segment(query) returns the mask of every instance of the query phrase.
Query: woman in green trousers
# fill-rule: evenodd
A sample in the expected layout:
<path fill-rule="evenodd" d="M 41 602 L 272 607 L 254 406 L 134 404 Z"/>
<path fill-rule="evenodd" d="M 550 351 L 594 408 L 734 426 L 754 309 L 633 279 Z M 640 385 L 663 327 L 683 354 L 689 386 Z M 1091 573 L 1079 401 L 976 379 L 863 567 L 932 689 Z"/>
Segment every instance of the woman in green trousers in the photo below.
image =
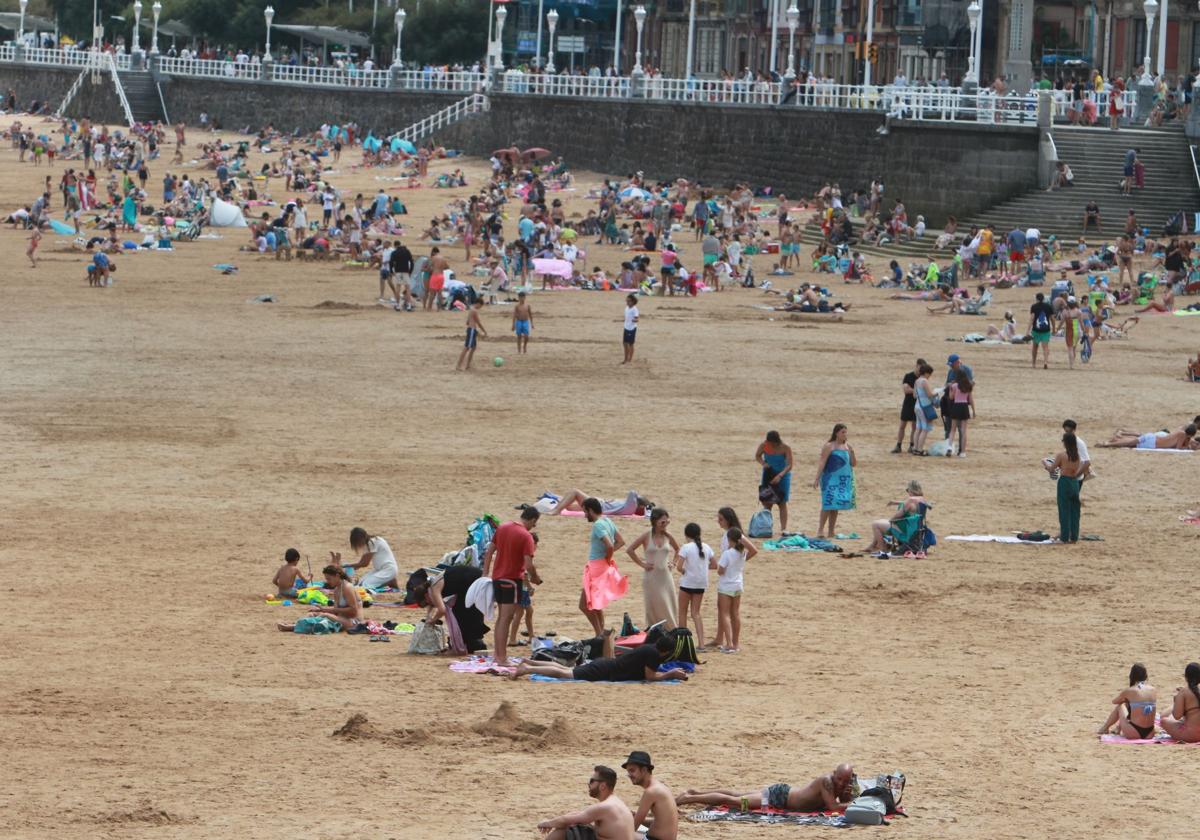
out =
<path fill-rule="evenodd" d="M 1069 432 L 1062 436 L 1064 450 L 1058 453 L 1053 460 L 1048 459 L 1042 463 L 1052 476 L 1057 475 L 1057 499 L 1060 528 L 1059 540 L 1064 543 L 1076 543 L 1079 539 L 1080 517 L 1080 488 L 1084 475 L 1084 465 L 1080 459 L 1075 435 Z"/>

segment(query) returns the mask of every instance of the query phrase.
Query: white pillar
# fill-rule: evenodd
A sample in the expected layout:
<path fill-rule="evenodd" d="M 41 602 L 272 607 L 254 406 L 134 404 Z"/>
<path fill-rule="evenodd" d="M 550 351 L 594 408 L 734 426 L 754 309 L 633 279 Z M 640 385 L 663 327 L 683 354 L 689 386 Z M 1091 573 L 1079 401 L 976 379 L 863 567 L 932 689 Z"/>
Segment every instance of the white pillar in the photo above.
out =
<path fill-rule="evenodd" d="M 540 69 L 545 66 L 542 57 L 542 38 L 543 16 L 543 0 L 538 0 L 537 26 L 536 35 L 535 53 L 536 59 L 536 66 Z"/>
<path fill-rule="evenodd" d="M 156 56 L 159 52 L 157 38 L 159 17 L 163 6 L 159 0 L 155 0 L 154 4 L 152 5 L 153 21 L 152 42 L 150 52 Z"/>
<path fill-rule="evenodd" d="M 792 0 L 786 12 L 788 31 L 789 31 L 789 48 L 788 53 L 787 68 L 785 76 L 786 81 L 791 82 L 796 78 L 795 63 L 795 52 L 794 39 L 795 33 L 798 23 L 799 11 L 797 6 L 795 0 Z"/>
<path fill-rule="evenodd" d="M 779 0 L 770 0 L 769 6 L 771 17 L 771 41 L 769 53 L 769 66 L 771 74 L 777 72 L 777 54 L 778 34 Z"/>
<path fill-rule="evenodd" d="M 143 6 L 141 0 L 135 0 L 133 6 L 135 21 L 133 33 L 134 34 L 133 43 L 133 52 L 140 53 L 140 17 Z M 24 6 L 24 0 L 22 3 L 22 9 Z"/>
<path fill-rule="evenodd" d="M 690 4 L 686 56 L 686 64 L 684 74 L 684 79 L 691 78 L 693 71 L 695 26 L 696 12 L 696 0 L 690 0 Z"/>
<path fill-rule="evenodd" d="M 614 48 L 613 67 L 617 75 L 621 75 L 620 53 L 622 26 L 622 0 L 617 0 Z"/>
<path fill-rule="evenodd" d="M 864 87 L 870 87 L 872 82 L 872 73 L 873 67 L 869 57 L 869 52 L 870 46 L 873 42 L 873 33 L 875 14 L 875 0 L 869 0 L 868 4 L 866 34 L 866 49 L 864 52 L 864 74 L 863 81 Z"/>
<path fill-rule="evenodd" d="M 1160 77 L 1164 76 L 1165 72 L 1165 62 L 1167 49 L 1168 11 L 1168 6 L 1169 0 L 1161 0 L 1159 35 L 1159 48 L 1157 62 L 1157 72 Z"/>
<path fill-rule="evenodd" d="M 972 0 L 967 10 L 970 33 L 968 64 L 967 72 L 963 81 L 978 85 L 979 80 L 978 65 L 978 57 L 976 53 L 977 45 L 976 35 L 978 30 L 981 11 L 979 0 Z"/>
<path fill-rule="evenodd" d="M 983 22 L 984 18 L 983 14 L 984 0 L 974 0 L 978 3 L 979 9 L 978 25 L 975 28 L 973 36 L 974 38 L 974 53 L 975 57 L 974 80 L 976 84 L 980 84 L 981 76 L 982 52 L 981 50 Z"/>
<path fill-rule="evenodd" d="M 398 8 L 394 16 L 394 22 L 396 30 L 396 46 L 392 65 L 398 69 L 402 68 L 402 34 L 407 12 L 402 8 Z"/>
<path fill-rule="evenodd" d="M 646 11 L 643 5 L 638 5 L 634 12 L 636 27 L 637 38 L 634 65 L 631 71 L 631 76 L 639 76 L 643 74 L 642 63 L 642 41 L 644 22 L 646 15 Z"/>
<path fill-rule="evenodd" d="M 503 28 L 507 13 L 505 6 L 501 5 L 495 11 L 496 25 L 495 48 L 495 67 L 500 70 L 504 69 L 502 56 L 503 48 Z"/>
<path fill-rule="evenodd" d="M 548 62 L 545 68 L 549 74 L 555 73 L 554 56 L 554 42 L 555 32 L 559 16 L 556 10 L 552 9 L 547 16 L 547 22 L 549 31 L 548 50 Z"/>
<path fill-rule="evenodd" d="M 264 8 L 264 17 L 266 24 L 266 35 L 264 61 L 272 61 L 270 44 L 272 23 L 275 12 L 272 6 L 269 5 Z"/>

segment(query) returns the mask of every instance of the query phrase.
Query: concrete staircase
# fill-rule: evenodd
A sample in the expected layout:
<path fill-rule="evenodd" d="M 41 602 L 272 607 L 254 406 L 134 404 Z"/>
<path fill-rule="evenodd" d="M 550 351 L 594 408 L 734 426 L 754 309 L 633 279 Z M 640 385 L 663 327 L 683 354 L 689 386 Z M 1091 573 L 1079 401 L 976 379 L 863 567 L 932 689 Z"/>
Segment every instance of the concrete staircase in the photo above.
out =
<path fill-rule="evenodd" d="M 143 71 L 119 71 L 118 76 L 131 110 L 134 120 L 139 123 L 155 121 L 169 122 L 158 86 L 149 72 Z"/>
<path fill-rule="evenodd" d="M 1180 209 L 1189 214 L 1200 209 L 1200 196 L 1187 139 L 1180 123 L 1164 128 L 1125 128 L 1113 133 L 1108 128 L 1061 126 L 1051 130 L 1059 159 L 1068 163 L 1075 175 L 1075 186 L 1050 192 L 1039 190 L 1020 195 L 961 222 L 960 226 L 993 223 L 1000 234 L 1017 227 L 1038 227 L 1044 239 L 1051 234 L 1072 242 L 1081 235 L 1085 205 L 1093 199 L 1100 207 L 1104 235 L 1088 232 L 1088 242 L 1110 242 L 1123 231 L 1127 211 L 1133 208 L 1141 226 L 1159 236 L 1168 217 Z M 1145 187 L 1129 196 L 1121 195 L 1120 188 L 1125 152 L 1131 148 L 1139 149 L 1139 157 L 1146 165 Z"/>

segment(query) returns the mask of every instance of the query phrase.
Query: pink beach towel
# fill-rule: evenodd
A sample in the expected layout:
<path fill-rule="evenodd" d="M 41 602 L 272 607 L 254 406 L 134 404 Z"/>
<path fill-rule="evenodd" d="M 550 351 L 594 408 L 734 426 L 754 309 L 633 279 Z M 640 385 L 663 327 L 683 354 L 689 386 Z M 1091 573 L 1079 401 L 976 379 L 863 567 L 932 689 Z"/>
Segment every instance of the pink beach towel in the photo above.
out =
<path fill-rule="evenodd" d="M 1193 743 L 1177 741 L 1162 733 L 1157 737 L 1150 739 L 1128 739 L 1116 734 L 1107 734 L 1100 736 L 1100 742 L 1108 744 L 1133 745 L 1148 745 L 1155 744 L 1174 745 L 1191 747 L 1200 746 L 1198 743 Z"/>
<path fill-rule="evenodd" d="M 468 658 L 452 661 L 449 665 L 449 669 L 455 672 L 463 673 L 480 674 L 510 675 L 515 673 L 516 668 L 512 666 L 498 666 L 491 657 L 473 656 Z"/>
<path fill-rule="evenodd" d="M 586 596 L 588 609 L 595 610 L 602 610 L 609 604 L 625 595 L 628 588 L 628 577 L 620 573 L 614 562 L 602 559 L 588 561 L 582 576 L 582 588 Z"/>

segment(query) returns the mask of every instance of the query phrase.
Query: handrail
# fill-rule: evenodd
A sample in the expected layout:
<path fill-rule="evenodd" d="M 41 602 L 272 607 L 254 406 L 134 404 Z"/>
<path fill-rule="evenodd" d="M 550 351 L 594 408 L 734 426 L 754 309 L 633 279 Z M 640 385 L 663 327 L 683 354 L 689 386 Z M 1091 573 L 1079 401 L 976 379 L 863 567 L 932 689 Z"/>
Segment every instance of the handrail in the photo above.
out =
<path fill-rule="evenodd" d="M 416 142 L 440 128 L 453 124 L 469 114 L 478 113 L 489 109 L 490 103 L 486 95 L 475 93 L 446 107 L 398 132 L 400 138 L 412 142 Z"/>
<path fill-rule="evenodd" d="M 161 83 L 152 76 L 151 78 L 160 101 L 161 111 L 163 118 L 163 122 L 168 125 L 170 124 L 169 115 L 165 103 L 165 99 L 163 96 Z"/>
<path fill-rule="evenodd" d="M 1200 166 L 1197 161 L 1197 145 L 1189 145 L 1189 149 L 1192 161 L 1194 175 L 1198 189 L 1200 189 Z"/>
<path fill-rule="evenodd" d="M 116 62 L 114 61 L 111 53 L 102 53 L 106 56 L 108 68 L 128 125 L 133 128 L 135 121 L 128 101 L 119 78 Z"/>
<path fill-rule="evenodd" d="M 62 117 L 70 103 L 81 87 L 84 80 L 90 71 L 90 68 L 84 68 L 79 74 L 66 94 L 64 98 L 54 113 L 54 117 L 57 119 Z"/>

